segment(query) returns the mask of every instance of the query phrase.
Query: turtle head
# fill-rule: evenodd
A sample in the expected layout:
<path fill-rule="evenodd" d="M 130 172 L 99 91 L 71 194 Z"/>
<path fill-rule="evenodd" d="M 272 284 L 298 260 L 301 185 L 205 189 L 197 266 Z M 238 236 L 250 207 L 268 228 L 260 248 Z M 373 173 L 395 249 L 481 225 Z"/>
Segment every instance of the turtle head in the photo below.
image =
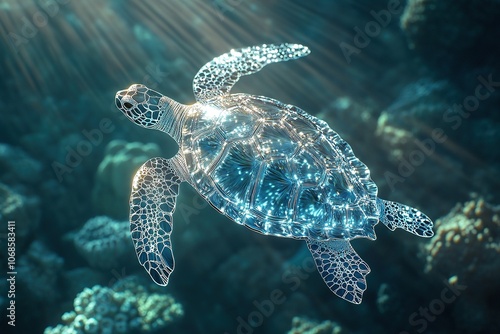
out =
<path fill-rule="evenodd" d="M 164 112 L 164 107 L 168 102 L 169 99 L 161 94 L 140 84 L 133 84 L 127 89 L 116 92 L 115 104 L 130 120 L 139 125 L 146 128 L 153 129 L 157 128 Z"/>

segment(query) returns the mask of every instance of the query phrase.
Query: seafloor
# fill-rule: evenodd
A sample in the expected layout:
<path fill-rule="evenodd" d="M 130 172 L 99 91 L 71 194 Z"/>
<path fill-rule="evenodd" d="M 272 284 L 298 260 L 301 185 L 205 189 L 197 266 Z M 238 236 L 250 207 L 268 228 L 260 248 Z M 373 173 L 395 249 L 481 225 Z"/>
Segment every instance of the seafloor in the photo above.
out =
<path fill-rule="evenodd" d="M 322 333 L 500 333 L 500 73 L 500 0 L 423 0 L 295 1 L 191 0 L 135 1 L 7 0 L 0 3 L 1 56 L 0 69 L 0 333 Z M 194 102 L 191 83 L 196 71 L 209 60 L 233 48 L 286 41 L 310 46 L 311 54 L 303 59 L 269 66 L 257 74 L 242 79 L 233 91 L 269 96 L 297 106 L 322 119 L 349 142 L 358 158 L 368 166 L 382 198 L 412 205 L 435 220 L 435 237 L 423 240 L 401 230 L 391 232 L 379 223 L 376 241 L 354 240 L 353 245 L 372 270 L 362 305 L 352 305 L 331 294 L 314 267 L 304 242 L 260 235 L 229 221 L 201 200 L 193 189 L 183 185 L 174 219 L 173 245 L 177 265 L 167 288 L 156 287 L 138 263 L 128 233 L 128 199 L 133 173 L 151 156 L 171 157 L 177 150 L 175 142 L 159 132 L 145 130 L 127 121 L 113 105 L 115 91 L 141 82 L 186 105 Z"/>

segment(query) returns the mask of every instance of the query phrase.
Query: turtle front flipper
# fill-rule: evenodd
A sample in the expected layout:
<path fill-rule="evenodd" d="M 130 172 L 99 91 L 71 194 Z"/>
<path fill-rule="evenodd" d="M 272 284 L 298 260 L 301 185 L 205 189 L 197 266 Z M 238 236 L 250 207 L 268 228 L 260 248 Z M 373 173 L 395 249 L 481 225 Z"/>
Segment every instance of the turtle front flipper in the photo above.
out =
<path fill-rule="evenodd" d="M 173 226 L 173 215 L 180 184 L 183 180 L 172 162 L 173 159 L 153 158 L 143 164 L 134 177 L 130 202 L 130 227 L 131 235 L 139 262 L 146 270 L 156 283 L 163 286 L 167 285 L 169 277 L 174 268 L 174 261 L 170 236 Z"/>
<path fill-rule="evenodd" d="M 266 65 L 275 62 L 286 61 L 302 57 L 310 53 L 309 49 L 303 45 L 286 43 L 278 45 L 266 45 L 256 46 L 233 50 L 214 59 L 203 66 L 195 76 L 193 84 L 193 90 L 197 101 L 201 102 L 206 101 L 218 96 L 227 95 L 234 84 L 238 81 L 241 76 L 251 74 L 256 72 Z"/>
<path fill-rule="evenodd" d="M 417 209 L 395 202 L 378 199 L 377 202 L 380 208 L 380 221 L 393 232 L 396 228 L 400 228 L 421 237 L 431 237 L 435 234 L 432 229 L 433 225 L 431 219 Z"/>
<path fill-rule="evenodd" d="M 366 278 L 370 271 L 368 264 L 359 257 L 350 244 L 349 240 L 335 239 L 327 241 L 317 241 L 308 239 L 307 244 L 315 261 L 317 268 L 323 279 L 331 291 L 338 296 L 354 304 L 360 304 L 362 300 L 362 296 L 367 287 Z"/>

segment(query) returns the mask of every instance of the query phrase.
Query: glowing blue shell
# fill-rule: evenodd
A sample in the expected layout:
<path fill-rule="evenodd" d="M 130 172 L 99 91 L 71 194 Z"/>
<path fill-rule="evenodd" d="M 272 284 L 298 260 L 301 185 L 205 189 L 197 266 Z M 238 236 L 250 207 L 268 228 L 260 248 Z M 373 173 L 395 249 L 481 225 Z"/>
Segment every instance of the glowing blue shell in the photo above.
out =
<path fill-rule="evenodd" d="M 373 228 L 381 215 L 377 203 L 377 187 L 370 178 L 370 173 L 367 167 L 355 157 L 350 146 L 324 122 L 295 107 L 269 98 L 242 94 L 234 94 L 193 105 L 188 113 L 183 131 L 184 135 L 180 146 L 185 156 L 190 177 L 189 182 L 218 210 L 235 221 L 259 232 L 277 236 L 321 240 L 363 237 L 374 238 Z"/>

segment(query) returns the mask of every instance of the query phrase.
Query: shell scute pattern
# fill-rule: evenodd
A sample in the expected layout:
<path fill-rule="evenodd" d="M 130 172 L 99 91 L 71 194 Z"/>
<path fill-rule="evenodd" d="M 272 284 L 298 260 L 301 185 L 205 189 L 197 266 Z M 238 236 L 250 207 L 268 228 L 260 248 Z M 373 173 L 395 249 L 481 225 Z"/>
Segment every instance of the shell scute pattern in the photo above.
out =
<path fill-rule="evenodd" d="M 257 126 L 257 121 L 258 117 L 250 112 L 242 108 L 238 110 L 234 107 L 232 110 L 228 110 L 227 114 L 220 120 L 220 130 L 223 136 L 227 141 L 231 141 L 248 138 L 252 136 Z"/>
<path fill-rule="evenodd" d="M 319 158 L 313 153 L 303 149 L 303 150 L 296 155 L 294 161 L 297 178 L 297 181 L 304 187 L 312 187 L 317 185 L 324 179 L 325 175 L 325 170 L 322 165 L 321 161 L 317 159 Z"/>
<path fill-rule="evenodd" d="M 241 204 L 245 201 L 253 179 L 258 170 L 259 166 L 253 149 L 251 145 L 243 142 L 237 142 L 230 146 L 225 156 L 221 159 L 219 164 L 214 170 L 213 177 L 217 184 L 219 190 L 225 198 L 233 198 L 233 200 L 236 204 Z"/>
<path fill-rule="evenodd" d="M 199 172 L 193 174 L 192 180 L 200 191 L 215 207 L 238 223 L 243 224 L 262 233 L 300 238 L 310 237 L 320 240 L 332 238 L 348 238 L 374 234 L 368 230 L 373 226 L 365 222 L 378 216 L 377 207 L 369 201 L 361 201 L 366 195 L 367 185 L 372 184 L 376 194 L 376 187 L 370 179 L 366 167 L 355 158 L 349 145 L 345 142 L 323 122 L 306 114 L 298 108 L 289 106 L 268 98 L 238 94 L 227 97 L 223 100 L 213 101 L 213 105 L 207 106 L 208 111 L 196 111 L 208 119 L 193 123 L 191 142 L 185 142 L 186 151 L 193 147 L 192 162 L 187 161 L 188 167 L 201 168 Z M 213 108 L 223 110 L 219 115 L 209 109 Z M 367 175 L 366 183 L 359 178 Z"/>
<path fill-rule="evenodd" d="M 319 187 L 311 188 L 302 189 L 299 194 L 295 214 L 295 220 L 306 224 L 312 222 L 313 226 L 320 224 L 322 225 L 326 222 L 330 222 L 332 218 L 332 206 L 328 204 L 327 193 L 325 190 Z"/>
<path fill-rule="evenodd" d="M 286 123 L 288 123 L 290 127 L 294 128 L 297 135 L 304 143 L 314 143 L 317 138 L 321 133 L 316 126 L 313 125 L 309 119 L 299 114 L 293 113 L 293 111 L 288 114 L 285 118 Z"/>
<path fill-rule="evenodd" d="M 257 187 L 251 202 L 252 207 L 263 214 L 273 218 L 284 219 L 290 218 L 292 211 L 289 204 L 294 188 L 295 183 L 293 172 L 286 160 L 280 159 L 266 164 L 261 175 L 259 175 L 259 187 Z"/>
<path fill-rule="evenodd" d="M 276 100 L 270 98 L 259 96 L 252 99 L 248 98 L 248 96 L 243 94 L 236 94 L 235 96 L 246 99 L 243 105 L 250 110 L 255 114 L 260 116 L 264 120 L 278 120 L 283 118 L 284 114 L 284 109 L 276 107 Z"/>
<path fill-rule="evenodd" d="M 199 166 L 204 170 L 208 171 L 210 167 L 221 153 L 225 145 L 224 139 L 221 135 L 217 133 L 213 133 L 202 137 L 196 142 L 195 151 L 197 153 L 200 164 Z"/>
<path fill-rule="evenodd" d="M 283 123 L 275 124 L 272 122 L 266 122 L 262 127 L 256 136 L 256 144 L 260 154 L 263 159 L 269 159 L 290 157 L 299 147 L 297 138 L 293 134 Z"/>

